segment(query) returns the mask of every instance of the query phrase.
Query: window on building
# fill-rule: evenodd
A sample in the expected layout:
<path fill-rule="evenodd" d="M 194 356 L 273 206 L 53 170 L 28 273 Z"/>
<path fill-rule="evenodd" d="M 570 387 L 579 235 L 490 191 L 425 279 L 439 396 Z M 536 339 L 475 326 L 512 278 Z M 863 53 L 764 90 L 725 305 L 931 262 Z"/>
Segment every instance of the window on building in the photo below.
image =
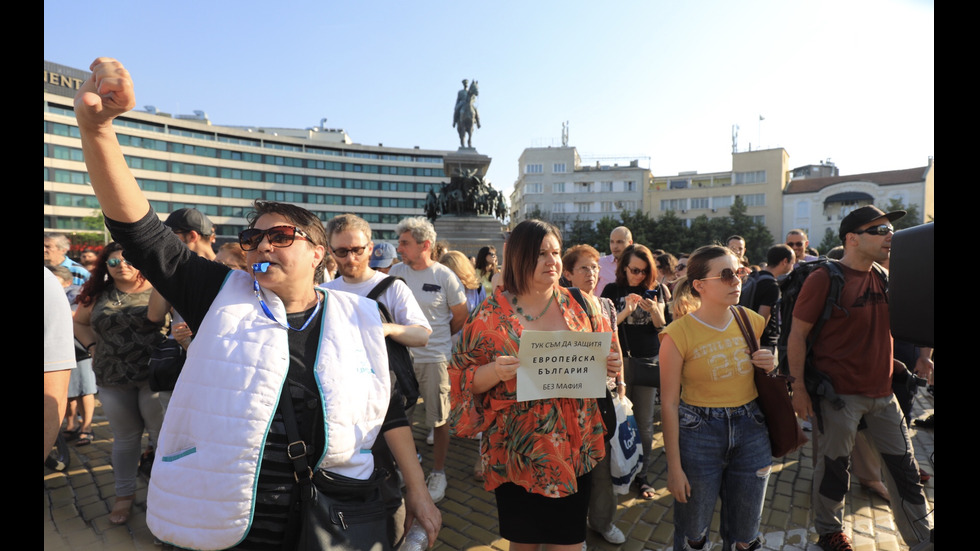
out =
<path fill-rule="evenodd" d="M 613 190 L 613 182 L 611 181 L 602 181 L 604 182 L 600 182 L 600 191 L 603 192 L 612 192 Z"/>
<path fill-rule="evenodd" d="M 694 198 L 690 198 L 690 209 L 706 209 L 710 208 L 710 202 L 709 198 L 705 197 L 698 197 Z"/>
<path fill-rule="evenodd" d="M 637 190 L 636 183 L 635 181 L 628 181 L 624 182 L 624 191 L 629 192 L 634 192 Z"/>
<path fill-rule="evenodd" d="M 575 204 L 576 212 L 581 213 L 587 213 L 591 212 L 592 208 L 592 202 L 579 202 Z"/>
<path fill-rule="evenodd" d="M 717 196 L 711 198 L 712 209 L 716 209 L 727 208 L 733 204 L 733 196 Z"/>
<path fill-rule="evenodd" d="M 526 174 L 538 174 L 543 173 L 543 164 L 526 164 L 524 172 Z"/>
<path fill-rule="evenodd" d="M 766 171 L 762 170 L 763 171 L 743 172 L 736 172 L 734 175 L 736 185 L 766 183 Z"/>
<path fill-rule="evenodd" d="M 565 182 L 558 182 L 553 184 L 553 193 L 565 193 L 566 191 L 566 187 Z"/>
<path fill-rule="evenodd" d="M 679 198 L 677 199 L 661 200 L 661 204 L 660 211 L 678 211 L 687 209 L 687 198 Z"/>
<path fill-rule="evenodd" d="M 591 193 L 593 190 L 593 182 L 576 182 L 574 185 L 574 191 L 578 193 Z"/>
<path fill-rule="evenodd" d="M 555 173 L 566 173 L 566 164 L 564 163 L 554 163 L 552 172 Z"/>
<path fill-rule="evenodd" d="M 689 186 L 689 179 L 672 179 L 668 181 L 668 189 L 687 189 Z"/>
<path fill-rule="evenodd" d="M 750 194 L 741 196 L 743 201 L 747 207 L 758 207 L 765 206 L 765 193 L 760 193 L 758 194 Z"/>
<path fill-rule="evenodd" d="M 557 213 L 564 213 L 565 211 L 565 203 L 561 202 L 557 202 L 552 204 L 552 212 Z"/>
<path fill-rule="evenodd" d="M 543 193 L 543 183 L 527 183 L 525 186 L 525 194 L 538 194 Z"/>

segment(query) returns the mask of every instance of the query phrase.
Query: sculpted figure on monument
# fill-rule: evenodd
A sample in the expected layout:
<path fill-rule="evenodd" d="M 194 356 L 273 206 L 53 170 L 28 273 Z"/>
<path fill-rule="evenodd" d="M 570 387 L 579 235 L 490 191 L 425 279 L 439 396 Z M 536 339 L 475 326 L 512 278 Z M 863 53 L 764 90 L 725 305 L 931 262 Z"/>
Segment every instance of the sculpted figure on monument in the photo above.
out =
<path fill-rule="evenodd" d="M 467 82 L 464 78 L 463 82 L 464 88 L 458 92 L 456 104 L 454 110 L 453 126 L 457 128 L 460 140 L 460 147 L 468 147 L 472 148 L 472 136 L 474 125 L 478 128 L 481 126 L 478 111 L 475 105 L 475 101 L 478 94 L 478 83 L 474 80 L 471 86 L 467 89 Z"/>

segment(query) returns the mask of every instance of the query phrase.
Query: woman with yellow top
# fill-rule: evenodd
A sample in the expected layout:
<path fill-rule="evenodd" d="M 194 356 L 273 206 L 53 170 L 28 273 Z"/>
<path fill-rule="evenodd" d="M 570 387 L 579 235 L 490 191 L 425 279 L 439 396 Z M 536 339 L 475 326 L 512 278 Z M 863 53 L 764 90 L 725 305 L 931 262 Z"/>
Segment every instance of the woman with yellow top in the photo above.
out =
<path fill-rule="evenodd" d="M 523 331 L 612 331 L 608 321 L 590 302 L 584 310 L 570 292 L 558 285 L 562 272 L 560 232 L 553 225 L 536 220 L 526 220 L 515 226 L 505 252 L 506 266 L 502 283 L 470 316 L 456 344 L 449 370 L 452 407 L 449 420 L 457 437 L 471 437 L 483 431 L 481 448 L 485 489 L 495 492 L 501 535 L 510 541 L 511 551 L 532 551 L 543 545 L 551 551 L 579 551 L 586 535 L 586 514 L 589 500 L 591 471 L 605 455 L 603 423 L 596 399 L 556 398 L 516 402 L 516 373 L 520 365 L 517 355 Z M 607 376 L 616 376 L 623 366 L 618 354 L 611 351 L 606 360 Z"/>
<path fill-rule="evenodd" d="M 726 247 L 715 245 L 700 248 L 688 259 L 687 276 L 676 285 L 674 320 L 661 334 L 660 362 L 664 443 L 668 464 L 668 488 L 674 498 L 674 549 L 705 549 L 716 500 L 721 497 L 720 535 L 725 550 L 758 550 L 763 542 L 759 533 L 762 508 L 772 460 L 765 420 L 756 403 L 757 393 L 753 376 L 753 365 L 770 372 L 774 366 L 772 352 L 761 348 L 749 357 L 747 344 L 729 307 L 737 304 L 742 288 L 737 273 L 740 265 L 735 255 Z M 747 311 L 755 334 L 761 334 L 765 320 L 755 312 Z"/>

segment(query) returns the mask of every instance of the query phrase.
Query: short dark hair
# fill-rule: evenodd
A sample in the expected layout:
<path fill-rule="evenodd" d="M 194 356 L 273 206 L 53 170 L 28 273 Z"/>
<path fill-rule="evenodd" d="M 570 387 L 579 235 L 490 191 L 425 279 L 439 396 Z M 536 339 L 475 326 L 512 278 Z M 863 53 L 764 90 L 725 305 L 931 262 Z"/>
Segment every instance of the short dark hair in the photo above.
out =
<path fill-rule="evenodd" d="M 315 268 L 314 281 L 318 282 L 323 281 L 324 267 L 324 259 L 330 255 L 325 253 L 329 250 L 327 238 L 323 223 L 315 214 L 308 210 L 289 203 L 256 200 L 253 204 L 253 210 L 247 217 L 249 228 L 253 228 L 258 219 L 262 216 L 268 214 L 279 214 L 297 226 L 307 234 L 310 246 L 314 247 L 318 245 L 324 247 L 324 255 L 319 265 Z"/>
<path fill-rule="evenodd" d="M 551 235 L 557 238 L 559 249 L 563 246 L 560 230 L 550 223 L 535 219 L 527 219 L 518 224 L 511 233 L 505 251 L 505 258 L 502 282 L 503 289 L 515 295 L 525 294 L 530 289 L 529 280 L 535 269 L 541 244 L 546 236 Z"/>
<path fill-rule="evenodd" d="M 783 244 L 776 244 L 769 249 L 767 253 L 767 263 L 768 267 L 773 267 L 780 263 L 785 259 L 789 259 L 792 263 L 795 257 L 795 251 L 787 245 Z"/>

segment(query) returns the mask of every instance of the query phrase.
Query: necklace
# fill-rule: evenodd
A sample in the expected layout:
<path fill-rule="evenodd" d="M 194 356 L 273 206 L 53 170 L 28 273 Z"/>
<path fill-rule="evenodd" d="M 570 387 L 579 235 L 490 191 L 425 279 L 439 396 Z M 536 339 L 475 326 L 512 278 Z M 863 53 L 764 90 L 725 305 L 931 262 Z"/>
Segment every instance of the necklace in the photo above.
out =
<path fill-rule="evenodd" d="M 517 313 L 518 313 L 528 322 L 532 322 L 542 317 L 547 312 L 555 298 L 556 292 L 554 290 L 544 308 L 537 316 L 527 316 L 521 307 L 517 305 L 517 296 L 512 297 L 511 301 Z"/>
<path fill-rule="evenodd" d="M 113 288 L 114 297 L 110 298 L 114 301 L 113 305 L 117 306 L 123 305 L 122 304 L 123 299 L 129 294 L 125 293 L 120 294 L 120 292 L 117 288 Z"/>

